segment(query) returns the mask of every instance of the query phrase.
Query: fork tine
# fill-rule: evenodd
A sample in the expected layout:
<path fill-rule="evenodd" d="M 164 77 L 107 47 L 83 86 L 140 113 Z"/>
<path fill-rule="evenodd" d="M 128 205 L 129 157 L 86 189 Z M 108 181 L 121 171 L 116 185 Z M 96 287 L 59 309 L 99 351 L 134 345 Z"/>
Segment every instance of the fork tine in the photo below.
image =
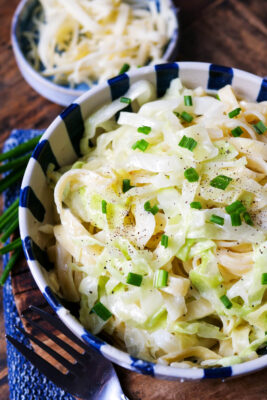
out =
<path fill-rule="evenodd" d="M 32 310 L 38 314 L 45 320 L 46 320 L 51 323 L 50 324 L 54 326 L 59 330 L 60 330 L 69 338 L 75 343 L 85 350 L 90 352 L 91 351 L 86 344 L 75 336 L 69 328 L 68 329 L 66 325 L 64 325 L 60 319 L 45 311 L 40 309 L 37 307 L 33 305 L 31 305 L 28 309 L 22 312 L 23 317 L 27 311 L 28 310 Z"/>
<path fill-rule="evenodd" d="M 63 389 L 68 391 L 68 387 L 65 384 L 65 382 L 71 382 L 70 378 L 74 376 L 70 373 L 64 374 L 54 367 L 49 363 L 33 351 L 25 346 L 21 343 L 9 335 L 6 335 L 6 337 L 12 345 L 32 363 L 42 373 L 49 379 L 57 385 Z"/>
<path fill-rule="evenodd" d="M 39 325 L 32 320 L 27 316 L 23 314 L 23 318 L 26 319 L 29 324 L 34 327 L 38 330 L 42 331 L 46 336 L 52 340 L 61 347 L 74 358 L 79 361 L 82 365 L 86 365 L 87 363 L 85 359 L 84 360 L 84 355 L 80 353 L 73 348 L 65 342 L 43 327 Z"/>
<path fill-rule="evenodd" d="M 63 357 L 58 353 L 52 349 L 35 337 L 29 333 L 28 333 L 18 326 L 16 326 L 16 330 L 17 329 L 27 337 L 34 342 L 41 348 L 49 354 L 55 359 L 61 363 L 61 364 L 75 375 L 78 375 L 77 364 L 78 363 L 74 364 L 70 362 Z"/>

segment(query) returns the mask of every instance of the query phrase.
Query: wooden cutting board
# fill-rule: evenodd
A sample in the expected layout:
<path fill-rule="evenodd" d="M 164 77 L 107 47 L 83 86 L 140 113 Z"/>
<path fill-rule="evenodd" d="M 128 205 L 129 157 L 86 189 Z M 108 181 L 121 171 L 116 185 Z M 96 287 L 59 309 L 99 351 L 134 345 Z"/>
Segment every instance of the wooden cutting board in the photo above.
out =
<path fill-rule="evenodd" d="M 124 392 L 128 396 L 130 400 L 228 400 L 263 400 L 267 399 L 267 369 L 251 375 L 244 377 L 227 380 L 223 382 L 219 380 L 207 380 L 186 382 L 170 381 L 161 380 L 128 371 L 120 367 L 116 367 Z M 17 308 L 20 315 L 22 311 L 27 309 L 31 305 L 35 305 L 47 311 L 53 312 L 44 298 L 33 279 L 25 260 L 22 256 L 12 272 L 12 284 L 13 292 Z M 54 345 L 42 334 L 37 336 L 50 346 Z M 27 332 L 32 332 L 31 327 L 22 319 L 25 328 Z M 59 332 L 53 329 L 53 333 L 59 336 Z M 47 328 L 51 331 L 51 326 L 47 324 Z M 44 355 L 44 353 L 38 349 L 38 353 Z M 50 359 L 46 355 L 45 359 Z"/>

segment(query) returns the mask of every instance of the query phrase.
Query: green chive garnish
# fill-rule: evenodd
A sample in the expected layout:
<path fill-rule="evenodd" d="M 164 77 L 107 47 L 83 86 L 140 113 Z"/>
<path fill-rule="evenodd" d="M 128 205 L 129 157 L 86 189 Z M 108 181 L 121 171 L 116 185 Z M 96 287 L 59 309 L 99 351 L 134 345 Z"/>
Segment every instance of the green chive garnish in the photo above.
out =
<path fill-rule="evenodd" d="M 262 285 L 266 285 L 267 283 L 267 273 L 263 273 L 261 279 L 261 281 Z"/>
<path fill-rule="evenodd" d="M 120 71 L 119 70 L 119 75 L 124 73 L 128 71 L 130 69 L 130 65 L 126 63 L 122 66 L 122 67 Z"/>
<path fill-rule="evenodd" d="M 180 117 L 180 113 L 175 111 L 173 111 L 173 113 L 178 119 Z"/>
<path fill-rule="evenodd" d="M 93 312 L 99 316 L 102 320 L 107 321 L 112 315 L 112 314 L 101 302 L 97 302 L 92 309 L 92 313 Z"/>
<path fill-rule="evenodd" d="M 146 211 L 152 213 L 154 215 L 156 215 L 159 210 L 158 206 L 156 205 L 155 204 L 152 208 L 150 203 L 148 200 L 144 205 L 145 212 Z"/>
<path fill-rule="evenodd" d="M 1 193 L 6 189 L 16 182 L 23 176 L 25 171 L 24 168 L 19 168 L 18 170 L 14 170 L 3 179 L 0 182 L 0 193 Z"/>
<path fill-rule="evenodd" d="M 144 133 L 142 134 L 148 135 L 151 131 L 151 127 L 147 126 L 142 126 L 140 127 L 136 130 L 140 133 Z"/>
<path fill-rule="evenodd" d="M 216 93 L 215 98 L 220 101 L 221 101 L 219 95 L 217 94 Z"/>
<path fill-rule="evenodd" d="M 202 206 L 200 202 L 194 201 L 196 202 L 191 202 L 190 205 L 191 208 L 200 210 L 201 208 L 202 210 Z"/>
<path fill-rule="evenodd" d="M 243 215 L 243 217 L 246 223 L 247 224 L 251 226 L 253 226 L 253 222 L 249 213 L 248 212 L 244 212 Z"/>
<path fill-rule="evenodd" d="M 131 103 L 131 99 L 126 97 L 121 97 L 120 100 L 120 102 L 124 103 L 129 104 Z"/>
<path fill-rule="evenodd" d="M 29 151 L 33 150 L 39 141 L 42 135 L 39 135 L 32 139 L 31 139 L 28 141 L 19 145 L 12 149 L 4 153 L 0 154 L 0 161 L 1 161 L 21 155 L 26 153 Z"/>
<path fill-rule="evenodd" d="M 237 108 L 228 113 L 229 118 L 233 118 L 240 114 L 241 110 L 241 108 Z"/>
<path fill-rule="evenodd" d="M 159 288 L 166 287 L 167 286 L 168 278 L 168 271 L 162 270 L 157 270 L 154 276 L 154 286 L 155 288 Z"/>
<path fill-rule="evenodd" d="M 164 234 L 163 234 L 161 238 L 161 245 L 166 248 L 168 247 L 168 236 Z"/>
<path fill-rule="evenodd" d="M 146 140 L 142 139 L 136 142 L 132 145 L 132 149 L 135 150 L 138 148 L 140 150 L 144 152 L 147 148 L 149 145 L 149 144 Z"/>
<path fill-rule="evenodd" d="M 102 200 L 102 212 L 103 214 L 107 214 L 107 202 L 104 200 Z"/>
<path fill-rule="evenodd" d="M 128 272 L 127 281 L 126 279 L 127 284 L 129 284 L 140 287 L 142 282 L 143 277 L 142 275 L 130 272 L 129 274 Z"/>
<path fill-rule="evenodd" d="M 123 193 L 125 193 L 133 187 L 133 186 L 130 185 L 130 179 L 123 179 L 123 183 L 122 187 Z"/>
<path fill-rule="evenodd" d="M 10 215 L 15 211 L 13 210 L 17 210 L 19 203 L 19 198 L 17 198 L 6 210 L 0 217 L 0 225 L 1 227 L 4 226 L 9 219 Z"/>
<path fill-rule="evenodd" d="M 267 130 L 267 128 L 263 122 L 261 121 L 259 121 L 259 122 L 253 125 L 253 127 L 256 132 L 257 133 L 261 135 L 262 134 Z"/>
<path fill-rule="evenodd" d="M 184 135 L 182 139 L 181 140 L 178 145 L 183 148 L 187 148 L 188 150 L 193 151 L 194 149 L 197 145 L 197 141 L 196 141 L 192 138 L 185 135 Z"/>
<path fill-rule="evenodd" d="M 193 102 L 192 101 L 192 96 L 188 95 L 187 95 L 185 96 L 184 97 L 184 102 L 185 106 L 192 106 Z"/>
<path fill-rule="evenodd" d="M 22 247 L 22 242 L 20 238 L 18 238 L 13 241 L 13 242 L 8 244 L 0 249 L 0 254 L 2 255 L 7 253 L 18 248 Z"/>
<path fill-rule="evenodd" d="M 232 135 L 235 137 L 240 137 L 242 135 L 243 131 L 241 127 L 239 126 L 237 127 L 232 130 L 231 131 Z"/>
<path fill-rule="evenodd" d="M 214 214 L 212 214 L 210 218 L 210 222 L 223 226 L 224 224 L 224 218 L 221 217 Z"/>
<path fill-rule="evenodd" d="M 185 111 L 183 111 L 180 115 L 182 119 L 189 123 L 192 122 L 193 118 L 194 117 Z"/>
<path fill-rule="evenodd" d="M 185 170 L 184 173 L 185 178 L 190 182 L 194 182 L 198 181 L 199 177 L 198 173 L 197 172 L 194 168 L 189 168 Z"/>
<path fill-rule="evenodd" d="M 2 173 L 22 166 L 25 165 L 24 169 L 27 166 L 24 164 L 27 164 L 31 156 L 32 155 L 27 155 L 22 157 L 21 157 L 17 159 L 11 161 L 5 164 L 2 164 L 0 167 L 0 173 Z"/>
<path fill-rule="evenodd" d="M 225 207 L 226 212 L 229 214 L 235 213 L 239 213 L 239 214 L 245 211 L 246 211 L 246 207 L 243 205 L 241 201 L 238 200 Z"/>
<path fill-rule="evenodd" d="M 19 248 L 15 250 L 11 256 L 2 274 L 0 280 L 0 286 L 3 286 L 6 281 L 9 274 L 16 262 L 21 252 L 21 248 Z"/>
<path fill-rule="evenodd" d="M 232 307 L 232 303 L 229 298 L 225 295 L 221 296 L 220 299 L 221 301 L 227 309 L 230 309 Z"/>
<path fill-rule="evenodd" d="M 16 215 L 15 219 L 12 221 L 1 237 L 0 241 L 3 243 L 7 240 L 12 233 L 17 229 L 19 225 L 18 216 Z"/>
<path fill-rule="evenodd" d="M 241 226 L 241 218 L 239 213 L 234 213 L 230 215 L 231 219 L 231 222 L 232 226 Z"/>
<path fill-rule="evenodd" d="M 225 190 L 232 180 L 233 179 L 224 175 L 218 175 L 218 176 L 211 180 L 210 183 L 211 186 L 222 190 Z"/>

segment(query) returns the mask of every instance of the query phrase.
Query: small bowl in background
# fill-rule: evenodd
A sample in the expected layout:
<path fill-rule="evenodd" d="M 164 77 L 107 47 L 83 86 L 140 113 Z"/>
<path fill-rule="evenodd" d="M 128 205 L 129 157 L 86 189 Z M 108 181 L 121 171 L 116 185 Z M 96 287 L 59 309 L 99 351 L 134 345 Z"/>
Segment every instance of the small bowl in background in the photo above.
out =
<path fill-rule="evenodd" d="M 87 91 L 90 87 L 86 83 L 80 84 L 73 88 L 67 85 L 62 85 L 54 83 L 50 77 L 44 77 L 31 65 L 26 56 L 26 41 L 23 36 L 23 32 L 29 31 L 33 30 L 32 16 L 35 10 L 40 4 L 38 0 L 22 0 L 18 6 L 13 17 L 12 24 L 11 39 L 14 53 L 18 66 L 23 77 L 32 88 L 44 97 L 57 104 L 67 106 L 77 98 Z M 170 8 L 174 14 L 176 22 L 171 39 L 166 46 L 162 59 L 164 62 L 173 60 L 176 58 L 176 54 L 178 43 L 178 29 L 177 10 L 173 5 L 172 0 L 168 0 Z M 159 0 L 146 0 L 149 1 L 153 1 L 159 6 Z"/>
<path fill-rule="evenodd" d="M 226 378 L 251 373 L 263 368 L 267 367 L 267 355 L 263 355 L 256 359 L 236 365 L 218 368 L 179 368 L 157 364 L 138 359 L 104 341 L 88 332 L 71 313 L 68 307 L 64 306 L 64 301 L 54 294 L 48 279 L 48 270 L 53 268 L 46 255 L 44 240 L 38 229 L 46 223 L 54 223 L 52 212 L 53 197 L 47 183 L 46 173 L 49 163 L 53 163 L 57 167 L 72 164 L 79 156 L 79 144 L 84 132 L 84 122 L 94 111 L 110 101 L 123 96 L 134 82 L 145 79 L 155 85 L 158 97 L 163 96 L 171 81 L 179 76 L 185 86 L 192 88 L 201 86 L 209 92 L 213 92 L 230 83 L 238 95 L 252 101 L 260 101 L 267 100 L 267 81 L 250 73 L 231 68 L 206 63 L 190 62 L 183 62 L 149 66 L 123 74 L 97 86 L 88 91 L 60 114 L 48 128 L 35 149 L 26 169 L 21 188 L 19 215 L 20 233 L 26 258 L 32 274 L 39 288 L 49 303 L 61 319 L 77 336 L 96 349 L 113 362 L 130 370 L 164 379 L 174 380 L 181 379 Z"/>

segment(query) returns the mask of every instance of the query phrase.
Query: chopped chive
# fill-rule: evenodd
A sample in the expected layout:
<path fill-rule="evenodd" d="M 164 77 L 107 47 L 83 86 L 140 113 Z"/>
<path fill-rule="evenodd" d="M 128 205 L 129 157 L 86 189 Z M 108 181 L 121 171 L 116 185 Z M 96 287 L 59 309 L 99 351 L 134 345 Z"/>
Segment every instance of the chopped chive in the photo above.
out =
<path fill-rule="evenodd" d="M 138 148 L 140 150 L 144 152 L 147 148 L 149 145 L 149 144 L 146 140 L 142 139 L 136 142 L 132 145 L 132 149 L 134 150 Z"/>
<path fill-rule="evenodd" d="M 130 179 L 123 179 L 123 183 L 122 187 L 123 193 L 125 193 L 130 190 L 133 186 L 130 185 Z"/>
<path fill-rule="evenodd" d="M 126 279 L 127 284 L 129 284 L 140 287 L 143 279 L 143 277 L 142 275 L 130 272 L 129 274 L 128 272 L 127 281 Z"/>
<path fill-rule="evenodd" d="M 163 234 L 161 238 L 161 245 L 166 248 L 168 247 L 168 236 L 164 234 Z"/>
<path fill-rule="evenodd" d="M 180 117 L 180 113 L 175 111 L 173 111 L 173 113 L 178 119 Z"/>
<path fill-rule="evenodd" d="M 121 97 L 120 100 L 121 104 L 122 103 L 130 104 L 131 103 L 131 99 L 126 97 Z"/>
<path fill-rule="evenodd" d="M 19 167 L 23 165 L 27 164 L 31 156 L 32 155 L 27 155 L 22 157 L 21 157 L 17 159 L 11 161 L 7 163 L 0 166 L 0 173 L 6 172 Z"/>
<path fill-rule="evenodd" d="M 228 113 L 229 118 L 234 118 L 234 117 L 239 115 L 241 111 L 241 108 L 237 108 Z"/>
<path fill-rule="evenodd" d="M 216 94 L 215 97 L 217 100 L 221 101 L 221 100 L 218 94 Z"/>
<path fill-rule="evenodd" d="M 189 123 L 192 122 L 193 118 L 194 117 L 185 111 L 183 111 L 180 115 L 182 119 Z"/>
<path fill-rule="evenodd" d="M 256 132 L 257 133 L 261 135 L 262 134 L 267 130 L 267 128 L 263 122 L 261 121 L 259 121 L 259 122 L 253 125 L 253 127 Z"/>
<path fill-rule="evenodd" d="M 18 227 L 19 224 L 18 217 L 17 215 L 16 217 L 12 222 L 7 229 L 3 234 L 0 239 L 0 240 L 3 244 L 9 237 Z"/>
<path fill-rule="evenodd" d="M 267 273 L 263 273 L 261 279 L 261 281 L 262 285 L 266 285 L 267 283 Z"/>
<path fill-rule="evenodd" d="M 8 175 L 3 179 L 0 182 L 0 193 L 2 192 L 20 179 L 24 174 L 25 170 L 20 168 L 21 169 L 15 170 Z"/>
<path fill-rule="evenodd" d="M 151 127 L 147 126 L 142 126 L 140 127 L 136 130 L 140 133 L 144 133 L 142 134 L 148 135 L 151 131 Z"/>
<path fill-rule="evenodd" d="M 221 296 L 220 299 L 221 301 L 227 309 L 230 309 L 232 307 L 232 303 L 229 298 L 225 295 Z"/>
<path fill-rule="evenodd" d="M 148 200 L 144 205 L 145 212 L 146 211 L 152 213 L 153 215 L 158 214 L 156 213 L 160 210 L 159 209 L 157 205 L 154 205 L 152 208 L 150 203 Z"/>
<path fill-rule="evenodd" d="M 239 213 L 233 213 L 229 216 L 231 217 L 231 222 L 232 226 L 241 226 L 241 218 Z"/>
<path fill-rule="evenodd" d="M 226 212 L 229 214 L 235 213 L 239 213 L 239 214 L 245 211 L 246 211 L 246 207 L 243 205 L 241 201 L 238 200 L 225 207 Z"/>
<path fill-rule="evenodd" d="M 155 288 L 159 288 L 166 287 L 167 286 L 168 278 L 168 271 L 164 270 L 160 269 L 162 270 L 157 270 L 154 276 L 154 286 Z"/>
<path fill-rule="evenodd" d="M 215 188 L 222 189 L 220 190 L 225 190 L 232 180 L 233 179 L 224 175 L 219 175 L 210 181 L 210 185 Z"/>
<path fill-rule="evenodd" d="M 18 238 L 13 241 L 13 242 L 8 244 L 0 249 L 0 254 L 2 255 L 7 253 L 18 248 L 22 247 L 22 242 L 20 238 Z"/>
<path fill-rule="evenodd" d="M 34 138 L 29 140 L 29 141 L 23 143 L 8 151 L 4 153 L 0 154 L 0 161 L 2 161 L 17 156 L 27 153 L 29 151 L 34 149 L 42 135 L 39 135 Z"/>
<path fill-rule="evenodd" d="M 197 145 L 197 141 L 196 141 L 192 138 L 185 135 L 184 135 L 182 139 L 181 140 L 178 145 L 183 148 L 187 148 L 188 150 L 193 151 L 194 149 Z"/>
<path fill-rule="evenodd" d="M 244 212 L 243 215 L 243 217 L 246 223 L 247 224 L 251 226 L 253 226 L 253 222 L 249 213 L 248 212 Z"/>
<path fill-rule="evenodd" d="M 5 268 L 1 276 L 0 281 L 0 286 L 3 286 L 6 281 L 7 278 L 9 274 L 16 262 L 21 252 L 21 248 L 19 248 L 15 250 L 9 259 L 8 263 L 7 263 Z"/>
<path fill-rule="evenodd" d="M 190 205 L 191 208 L 200 210 L 201 208 L 202 210 L 202 206 L 200 202 L 194 201 L 196 202 L 191 202 Z"/>
<path fill-rule="evenodd" d="M 112 315 L 112 314 L 101 302 L 97 302 L 92 309 L 92 313 L 93 312 L 99 316 L 102 320 L 107 321 Z"/>
<path fill-rule="evenodd" d="M 214 214 L 212 214 L 210 218 L 210 222 L 223 226 L 224 224 L 224 218 L 221 217 Z"/>
<path fill-rule="evenodd" d="M 185 96 L 184 97 L 184 102 L 185 106 L 192 106 L 193 104 L 192 100 L 192 96 L 188 95 L 187 95 Z"/>
<path fill-rule="evenodd" d="M 104 200 L 102 200 L 102 212 L 103 214 L 107 214 L 107 202 Z"/>
<path fill-rule="evenodd" d="M 244 132 L 240 126 L 237 127 L 231 130 L 232 135 L 235 137 L 240 137 L 242 134 Z"/>
<path fill-rule="evenodd" d="M 14 210 L 19 206 L 19 198 L 17 198 L 5 211 L 0 217 L 0 225 L 4 220 L 8 219 L 8 217 L 13 211 Z"/>
<path fill-rule="evenodd" d="M 128 71 L 130 69 L 130 65 L 126 63 L 121 67 L 121 68 L 119 72 L 119 75 L 124 73 Z"/>
<path fill-rule="evenodd" d="M 185 170 L 184 173 L 185 178 L 190 182 L 194 182 L 198 181 L 199 177 L 198 173 L 197 172 L 194 168 L 189 168 Z"/>

